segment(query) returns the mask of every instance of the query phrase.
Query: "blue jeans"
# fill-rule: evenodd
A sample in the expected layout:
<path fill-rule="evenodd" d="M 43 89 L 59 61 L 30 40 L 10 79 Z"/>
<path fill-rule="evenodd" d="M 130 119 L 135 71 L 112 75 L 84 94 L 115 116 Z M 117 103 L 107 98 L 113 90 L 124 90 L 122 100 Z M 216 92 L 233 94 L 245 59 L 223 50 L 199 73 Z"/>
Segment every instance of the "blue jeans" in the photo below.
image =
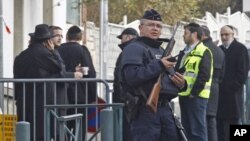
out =
<path fill-rule="evenodd" d="M 133 141 L 178 141 L 177 127 L 176 127 L 172 113 L 172 112 L 168 104 L 164 105 L 166 106 L 158 106 L 156 114 L 151 111 L 145 106 L 141 107 L 136 118 L 132 121 L 130 126 L 131 132 L 133 139 Z"/>
<path fill-rule="evenodd" d="M 180 106 L 181 112 L 181 120 L 184 128 L 186 132 L 187 138 L 188 140 L 193 141 L 207 141 L 207 137 L 206 118 L 206 109 L 208 101 L 208 99 L 205 99 L 197 97 L 191 98 L 184 96 L 180 96 L 179 99 Z"/>

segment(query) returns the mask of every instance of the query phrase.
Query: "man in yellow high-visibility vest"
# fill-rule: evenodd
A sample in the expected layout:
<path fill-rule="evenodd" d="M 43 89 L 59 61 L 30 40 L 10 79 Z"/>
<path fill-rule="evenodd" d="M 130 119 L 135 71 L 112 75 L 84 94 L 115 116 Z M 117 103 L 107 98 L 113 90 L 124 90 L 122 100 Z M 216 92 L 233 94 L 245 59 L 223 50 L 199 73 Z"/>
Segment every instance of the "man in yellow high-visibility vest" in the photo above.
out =
<path fill-rule="evenodd" d="M 206 122 L 206 109 L 209 96 L 210 92 L 210 88 L 212 79 L 213 67 L 212 62 L 213 64 L 212 54 L 210 50 L 201 42 L 202 32 L 201 28 L 198 24 L 194 23 L 190 23 L 184 27 L 184 33 L 183 37 L 186 44 L 187 45 L 183 51 L 181 51 L 178 59 L 177 66 L 179 69 L 184 68 L 185 70 L 184 77 L 187 83 L 187 87 L 186 91 L 179 93 L 179 98 L 181 113 L 182 122 L 184 127 L 186 131 L 188 140 L 193 141 L 207 141 Z"/>

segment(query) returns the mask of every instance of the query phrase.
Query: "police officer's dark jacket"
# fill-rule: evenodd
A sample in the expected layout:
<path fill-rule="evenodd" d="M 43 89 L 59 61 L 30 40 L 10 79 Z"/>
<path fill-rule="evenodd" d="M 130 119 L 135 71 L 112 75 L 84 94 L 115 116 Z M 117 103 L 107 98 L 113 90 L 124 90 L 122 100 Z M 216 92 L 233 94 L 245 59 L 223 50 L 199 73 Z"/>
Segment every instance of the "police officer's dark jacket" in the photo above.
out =
<path fill-rule="evenodd" d="M 141 88 L 145 93 L 148 97 L 157 79 L 161 72 L 165 71 L 165 67 L 164 66 L 160 60 L 162 55 L 164 51 L 160 46 L 162 42 L 145 37 L 140 37 L 135 40 L 135 41 L 131 43 L 123 50 L 122 57 L 122 63 L 121 61 L 122 69 L 122 76 L 124 83 L 125 81 L 126 86 L 124 86 L 127 90 L 133 93 L 132 89 Z M 165 96 L 161 93 L 160 92 L 160 97 L 164 97 Z"/>
<path fill-rule="evenodd" d="M 121 63 L 122 51 L 119 55 L 115 65 L 114 76 L 113 91 L 114 89 L 113 96 L 113 102 L 121 102 L 122 96 L 122 92 L 121 88 L 122 90 L 121 84 L 120 84 L 122 80 L 121 79 Z M 133 39 L 131 40 L 121 44 L 119 44 L 120 49 L 122 50 L 129 44 L 135 40 L 136 39 Z"/>

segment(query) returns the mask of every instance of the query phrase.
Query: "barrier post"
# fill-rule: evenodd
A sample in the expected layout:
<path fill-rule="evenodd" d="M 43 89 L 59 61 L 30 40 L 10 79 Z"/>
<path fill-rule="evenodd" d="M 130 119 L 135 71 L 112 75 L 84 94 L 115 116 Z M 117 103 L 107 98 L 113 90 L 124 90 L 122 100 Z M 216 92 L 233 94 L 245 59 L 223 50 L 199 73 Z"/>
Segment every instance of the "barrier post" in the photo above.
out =
<path fill-rule="evenodd" d="M 30 141 L 30 123 L 25 121 L 19 121 L 21 122 L 17 122 L 16 125 L 16 141 Z"/>
<path fill-rule="evenodd" d="M 108 108 L 107 109 L 103 109 L 100 113 L 100 119 L 101 135 L 101 141 L 114 141 L 114 130 L 113 126 L 114 128 L 113 115 L 114 117 L 113 110 Z"/>
<path fill-rule="evenodd" d="M 113 108 L 114 110 L 114 130 L 115 128 L 114 133 L 114 140 L 117 141 L 122 141 L 123 135 L 123 110 L 124 109 L 115 107 Z"/>

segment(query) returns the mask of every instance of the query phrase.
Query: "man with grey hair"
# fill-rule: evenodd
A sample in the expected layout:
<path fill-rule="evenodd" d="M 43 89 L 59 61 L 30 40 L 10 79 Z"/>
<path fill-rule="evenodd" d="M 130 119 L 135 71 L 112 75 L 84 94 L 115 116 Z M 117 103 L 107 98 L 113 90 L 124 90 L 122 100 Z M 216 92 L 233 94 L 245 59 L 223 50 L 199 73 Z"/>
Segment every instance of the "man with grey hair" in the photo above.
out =
<path fill-rule="evenodd" d="M 213 55 L 213 74 L 211 87 L 210 96 L 208 102 L 206 113 L 207 129 L 208 141 L 218 141 L 217 136 L 216 117 L 218 104 L 219 90 L 219 84 L 222 80 L 224 72 L 225 56 L 223 51 L 217 46 L 215 45 L 210 36 L 210 31 L 208 27 L 203 25 L 201 26 L 203 34 L 202 35 L 202 41 L 206 47 L 207 46 L 210 49 Z"/>
<path fill-rule="evenodd" d="M 222 27 L 220 32 L 222 44 L 220 47 L 224 51 L 225 55 L 225 62 L 226 67 L 223 79 L 219 86 L 219 99 L 217 116 L 217 120 L 218 140 L 221 141 L 228 141 L 230 134 L 229 129 L 230 125 L 235 124 L 233 125 L 241 124 L 241 121 L 243 109 L 242 107 L 243 101 L 243 87 L 248 75 L 249 65 L 249 58 L 248 54 L 247 49 L 243 44 L 237 41 L 234 37 L 234 28 L 230 25 L 226 25 Z"/>

